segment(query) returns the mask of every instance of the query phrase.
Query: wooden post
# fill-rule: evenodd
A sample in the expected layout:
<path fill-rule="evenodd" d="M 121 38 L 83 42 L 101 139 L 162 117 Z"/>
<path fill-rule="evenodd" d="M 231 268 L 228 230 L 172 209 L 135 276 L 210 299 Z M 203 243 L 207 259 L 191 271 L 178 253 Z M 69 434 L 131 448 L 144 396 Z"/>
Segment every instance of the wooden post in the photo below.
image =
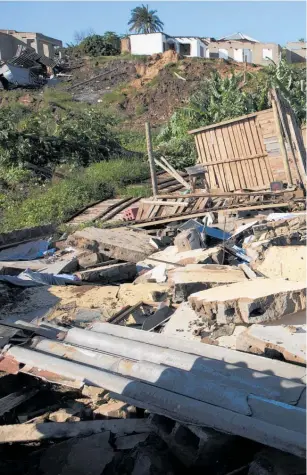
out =
<path fill-rule="evenodd" d="M 282 130 L 278 114 L 276 102 L 274 98 L 271 99 L 273 111 L 275 123 L 276 123 L 277 134 L 280 147 L 284 165 L 285 172 L 288 184 L 292 186 L 292 178 L 289 163 L 288 155 L 286 150 L 282 133 Z"/>
<path fill-rule="evenodd" d="M 153 155 L 152 144 L 151 136 L 150 123 L 146 121 L 145 125 L 146 141 L 147 145 L 148 157 L 149 161 L 151 178 L 152 188 L 153 193 L 154 197 L 158 194 L 158 188 L 156 171 L 154 159 Z"/>

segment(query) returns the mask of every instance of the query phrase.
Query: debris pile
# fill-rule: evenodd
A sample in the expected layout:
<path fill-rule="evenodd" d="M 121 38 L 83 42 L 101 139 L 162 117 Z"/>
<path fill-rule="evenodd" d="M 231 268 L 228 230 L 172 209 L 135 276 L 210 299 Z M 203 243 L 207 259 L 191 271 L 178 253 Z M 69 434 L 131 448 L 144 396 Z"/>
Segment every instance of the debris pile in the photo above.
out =
<path fill-rule="evenodd" d="M 107 201 L 82 210 L 70 219 L 70 225 L 88 222 L 86 226 L 61 236 L 54 230 L 41 229 L 31 238 L 7 244 L 3 235 L 0 249 L 2 318 L 0 324 L 0 370 L 3 374 L 0 390 L 0 463 L 3 473 L 50 474 L 84 473 L 103 474 L 180 474 L 191 468 L 198 472 L 229 474 L 281 473 L 280 467 L 292 467 L 286 473 L 304 473 L 306 399 L 305 377 L 306 349 L 306 275 L 304 193 L 303 184 L 279 190 L 248 191 L 244 189 L 233 192 L 191 188 L 187 180 L 191 178 L 193 187 L 198 186 L 192 169 L 187 177 L 176 172 L 162 156 L 160 163 L 181 187 L 181 192 L 141 200 L 131 199 Z M 100 219 L 104 227 L 94 226 Z M 126 209 L 137 204 L 132 213 Z"/>

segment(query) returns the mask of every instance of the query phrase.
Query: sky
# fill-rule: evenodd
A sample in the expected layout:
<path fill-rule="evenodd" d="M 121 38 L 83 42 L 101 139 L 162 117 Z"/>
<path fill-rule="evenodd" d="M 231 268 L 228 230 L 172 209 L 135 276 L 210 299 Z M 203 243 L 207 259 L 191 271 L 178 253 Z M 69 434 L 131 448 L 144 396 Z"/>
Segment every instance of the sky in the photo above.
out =
<path fill-rule="evenodd" d="M 284 46 L 287 41 L 296 41 L 300 38 L 306 37 L 306 3 L 302 1 L 222 1 L 204 1 L 200 2 L 184 1 L 165 1 L 148 2 L 150 9 L 156 9 L 160 18 L 164 23 L 164 30 L 168 35 L 185 36 L 222 37 L 237 32 L 242 32 L 262 42 L 274 42 Z M 38 32 L 62 40 L 64 45 L 74 40 L 74 31 L 92 29 L 98 34 L 102 34 L 106 31 L 114 31 L 121 35 L 128 32 L 127 24 L 132 9 L 141 4 L 143 0 L 139 2 L 121 1 L 82 2 L 42 1 L 0 2 L 0 29 L 14 29 L 18 31 Z"/>

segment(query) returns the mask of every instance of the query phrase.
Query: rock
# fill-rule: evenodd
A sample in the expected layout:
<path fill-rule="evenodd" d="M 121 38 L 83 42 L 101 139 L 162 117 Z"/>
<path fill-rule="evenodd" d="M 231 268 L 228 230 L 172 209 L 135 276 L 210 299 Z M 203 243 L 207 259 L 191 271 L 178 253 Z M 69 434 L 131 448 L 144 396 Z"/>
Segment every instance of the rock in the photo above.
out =
<path fill-rule="evenodd" d="M 84 406 L 82 404 L 78 403 L 74 403 L 70 407 L 66 408 L 62 408 L 54 412 L 50 413 L 48 419 L 53 422 L 76 422 L 81 419 L 79 418 L 81 417 L 76 418 L 75 415 L 77 414 L 81 414 Z"/>
<path fill-rule="evenodd" d="M 252 325 L 237 337 L 236 342 L 236 349 L 242 351 L 263 355 L 267 355 L 270 350 L 274 350 L 277 355 L 281 355 L 285 360 L 302 364 L 306 364 L 306 317 L 305 312 L 300 312 L 283 318 L 277 323 L 260 325 L 256 324 Z"/>
<path fill-rule="evenodd" d="M 96 253 L 101 253 L 112 258 L 135 263 L 144 259 L 153 252 L 153 248 L 150 244 L 150 236 L 143 232 L 126 229 L 101 229 L 92 227 L 88 227 L 71 235 L 68 240 L 69 244 L 76 247 L 90 250 Z"/>
<path fill-rule="evenodd" d="M 126 450 L 134 448 L 134 447 L 140 443 L 145 441 L 148 438 L 149 434 L 147 433 L 140 433 L 142 434 L 137 434 L 124 436 L 116 438 L 115 443 L 115 445 L 116 449 L 121 450 Z"/>
<path fill-rule="evenodd" d="M 73 438 L 63 442 L 54 445 L 46 449 L 41 456 L 39 466 L 40 472 L 44 475 L 101 475 L 106 467 L 112 460 L 114 456 L 114 452 L 109 442 L 111 432 L 107 431 L 106 432 L 89 436 L 90 437 Z"/>
<path fill-rule="evenodd" d="M 213 264 L 207 264 L 203 265 L 199 264 L 187 264 L 185 267 L 179 268 L 169 271 L 169 283 L 173 291 L 173 301 L 178 303 L 186 300 L 193 293 L 227 283 L 246 281 L 246 276 L 242 270 L 231 266 L 224 266 Z"/>
<path fill-rule="evenodd" d="M 96 409 L 93 412 L 95 418 L 98 419 L 102 417 L 105 418 L 125 418 L 129 417 L 134 413 L 128 411 L 129 405 L 124 403 L 125 402 L 117 401 L 111 401 L 107 403 L 100 406 Z"/>
<path fill-rule="evenodd" d="M 187 251 L 202 248 L 199 234 L 197 230 L 192 228 L 193 229 L 188 229 L 184 230 L 177 235 L 174 241 L 174 243 L 177 248 L 178 252 L 183 252 Z"/>
<path fill-rule="evenodd" d="M 78 265 L 82 268 L 86 269 L 87 268 L 98 264 L 101 262 L 103 262 L 104 258 L 101 254 L 88 251 L 86 251 L 78 255 Z"/>
<path fill-rule="evenodd" d="M 253 269 L 258 271 L 268 278 L 281 278 L 296 281 L 306 281 L 306 248 L 303 246 L 270 246 L 264 253 L 261 260 L 259 258 L 253 265 Z"/>
<path fill-rule="evenodd" d="M 90 386 L 85 385 L 82 389 L 82 395 L 87 397 L 95 401 L 103 398 L 103 397 L 109 392 L 101 388 Z"/>
<path fill-rule="evenodd" d="M 112 264 L 105 266 L 96 267 L 92 269 L 81 271 L 75 274 L 83 281 L 92 282 L 98 282 L 106 284 L 114 282 L 123 282 L 128 281 L 134 278 L 136 274 L 136 267 L 135 263 L 131 263 L 120 263 Z"/>
<path fill-rule="evenodd" d="M 195 293 L 189 297 L 189 301 L 192 307 L 198 314 L 206 319 L 215 321 L 219 324 L 236 323 L 259 323 L 279 319 L 284 315 L 291 314 L 302 310 L 306 308 L 306 287 L 305 282 L 292 282 L 280 279 L 264 279 L 260 278 L 255 280 L 251 280 L 213 288 Z"/>

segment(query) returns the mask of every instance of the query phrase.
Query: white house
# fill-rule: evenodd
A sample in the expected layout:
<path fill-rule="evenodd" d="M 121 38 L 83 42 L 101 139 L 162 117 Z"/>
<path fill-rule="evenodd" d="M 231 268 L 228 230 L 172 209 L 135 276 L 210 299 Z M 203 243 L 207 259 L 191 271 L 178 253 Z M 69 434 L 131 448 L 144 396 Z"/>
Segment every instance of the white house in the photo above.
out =
<path fill-rule="evenodd" d="M 173 50 L 182 55 L 192 57 L 205 57 L 206 53 L 206 44 L 200 37 L 174 37 L 162 32 L 156 32 L 158 33 L 140 34 L 133 34 L 129 36 L 130 42 L 130 53 L 137 55 L 150 55 L 158 53 L 162 53 L 168 50 Z"/>

